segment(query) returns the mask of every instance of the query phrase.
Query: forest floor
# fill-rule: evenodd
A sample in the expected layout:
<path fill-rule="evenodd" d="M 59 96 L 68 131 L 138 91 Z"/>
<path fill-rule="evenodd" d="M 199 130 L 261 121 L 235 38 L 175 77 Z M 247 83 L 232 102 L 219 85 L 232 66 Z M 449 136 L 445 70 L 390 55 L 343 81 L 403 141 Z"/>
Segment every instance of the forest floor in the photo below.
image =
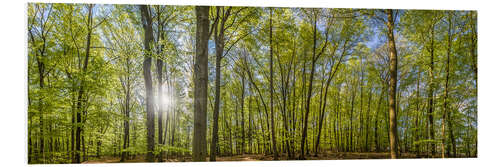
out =
<path fill-rule="evenodd" d="M 378 153 L 374 152 L 327 152 L 318 154 L 318 157 L 314 157 L 313 155 L 306 156 L 306 160 L 332 160 L 355 159 L 390 159 L 390 152 L 382 152 Z M 253 154 L 242 154 L 244 155 L 222 156 L 217 157 L 217 161 L 269 161 L 273 160 L 273 155 Z M 120 163 L 120 157 L 103 157 L 99 159 L 85 161 L 81 163 L 87 164 L 106 163 Z M 165 160 L 165 162 L 191 162 L 191 156 L 184 156 L 182 157 L 173 157 Z M 125 161 L 125 163 L 146 162 L 145 156 L 135 156 L 135 158 Z M 402 153 L 401 158 L 422 158 L 410 153 Z M 284 153 L 280 158 L 280 160 L 288 160 L 286 155 Z"/>

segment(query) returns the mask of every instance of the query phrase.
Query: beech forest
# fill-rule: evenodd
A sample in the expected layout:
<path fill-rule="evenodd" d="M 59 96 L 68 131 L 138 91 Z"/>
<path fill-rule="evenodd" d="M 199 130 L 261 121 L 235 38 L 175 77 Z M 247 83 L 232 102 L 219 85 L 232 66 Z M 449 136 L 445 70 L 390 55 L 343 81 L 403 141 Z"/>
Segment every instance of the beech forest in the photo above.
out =
<path fill-rule="evenodd" d="M 477 152 L 477 11 L 388 9 L 304 8 L 221 6 L 122 5 L 98 4 L 28 3 L 26 7 L 27 85 L 27 161 L 31 164 L 223 161 L 377 159 L 422 158 L 476 158 Z"/>

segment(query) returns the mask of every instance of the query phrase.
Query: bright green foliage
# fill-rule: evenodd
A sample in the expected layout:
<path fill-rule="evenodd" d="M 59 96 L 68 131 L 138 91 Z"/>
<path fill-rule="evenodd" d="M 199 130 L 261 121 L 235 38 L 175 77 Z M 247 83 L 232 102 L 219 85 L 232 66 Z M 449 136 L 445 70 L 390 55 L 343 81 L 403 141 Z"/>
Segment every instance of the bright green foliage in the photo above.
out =
<path fill-rule="evenodd" d="M 301 135 L 305 127 L 308 132 L 305 141 L 306 158 L 314 154 L 318 137 L 318 155 L 340 152 L 389 152 L 389 115 L 388 110 L 389 52 L 385 26 L 377 10 L 353 9 L 323 9 L 273 8 L 273 78 L 270 78 L 269 8 L 253 7 L 231 7 L 232 13 L 226 21 L 224 57 L 221 61 L 221 89 L 218 128 L 218 157 L 242 154 L 272 154 L 270 107 L 273 107 L 277 149 L 281 159 L 296 159 L 300 153 Z M 71 163 L 75 150 L 74 132 L 77 126 L 82 128 L 81 161 L 87 161 L 120 157 L 124 152 L 128 154 L 124 162 L 147 154 L 145 101 L 146 97 L 142 68 L 145 52 L 143 40 L 144 36 L 139 7 L 131 5 L 94 5 L 93 12 L 91 42 L 87 72 L 83 68 L 87 38 L 87 21 L 88 9 L 86 4 L 52 4 L 30 3 L 28 7 L 28 159 L 30 164 L 43 163 Z M 396 10 L 395 29 L 396 48 L 398 53 L 398 75 L 396 99 L 397 127 L 400 152 L 410 157 L 438 157 L 443 139 L 447 157 L 477 157 L 477 15 L 475 11 L 442 11 Z M 162 159 L 185 159 L 191 154 L 193 133 L 193 81 L 196 22 L 193 6 L 150 6 L 153 22 L 152 67 L 153 89 L 156 106 L 163 105 L 163 119 L 164 145 L 155 140 L 154 156 L 164 152 Z M 211 143 L 215 90 L 215 47 L 212 33 L 209 43 L 209 66 L 207 143 Z M 449 82 L 447 99 L 449 116 L 443 123 L 444 110 L 448 30 L 452 23 Z M 156 60 L 163 60 L 163 84 L 159 86 L 156 76 Z M 74 122 L 81 87 L 82 91 L 82 123 Z M 312 84 L 308 125 L 304 127 L 308 88 Z M 125 124 L 129 121 L 129 140 L 124 148 Z M 274 105 L 270 106 L 270 80 L 274 86 Z M 217 15 L 215 7 L 210 7 L 211 25 Z M 157 17 L 159 13 L 165 19 L 164 26 L 158 26 Z M 163 100 L 157 97 L 158 86 L 163 88 Z M 429 127 L 429 115 L 433 116 L 434 130 Z M 434 64 L 433 70 L 429 67 L 432 51 Z M 445 136 L 440 130 L 444 122 L 446 129 Z M 158 36 L 162 31 L 164 38 L 160 41 Z M 433 106 L 429 106 L 430 97 L 434 100 Z M 429 136 L 431 130 L 435 133 L 434 139 Z M 438 153 L 431 155 L 433 146 Z M 310 68 L 316 57 L 315 68 Z M 432 97 L 428 96 L 432 84 Z M 127 104 L 127 91 L 131 97 Z M 311 84 L 308 78 L 314 74 Z M 447 20 L 451 12 L 451 23 Z M 315 32 L 314 18 L 317 22 Z M 430 114 L 429 107 L 435 111 Z"/>

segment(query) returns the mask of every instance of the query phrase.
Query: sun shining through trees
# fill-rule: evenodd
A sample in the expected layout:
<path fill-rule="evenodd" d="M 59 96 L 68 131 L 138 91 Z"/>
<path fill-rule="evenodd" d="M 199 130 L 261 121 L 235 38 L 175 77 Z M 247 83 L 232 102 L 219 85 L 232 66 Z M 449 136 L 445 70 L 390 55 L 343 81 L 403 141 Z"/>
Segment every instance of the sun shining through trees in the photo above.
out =
<path fill-rule="evenodd" d="M 28 164 L 150 162 L 280 160 L 384 159 L 394 158 L 462 158 L 477 157 L 477 11 L 378 9 L 351 9 L 203 6 L 193 6 L 29 3 L 27 7 L 28 67 Z"/>
<path fill-rule="evenodd" d="M 174 96 L 173 98 L 174 93 L 172 89 L 172 87 L 170 87 L 166 84 L 163 84 L 162 87 L 162 96 L 160 100 L 159 96 L 156 96 L 156 100 L 161 102 L 158 104 L 163 106 L 161 107 L 163 108 L 170 108 L 174 105 L 175 101 Z M 163 112 L 162 110 L 161 112 Z"/>

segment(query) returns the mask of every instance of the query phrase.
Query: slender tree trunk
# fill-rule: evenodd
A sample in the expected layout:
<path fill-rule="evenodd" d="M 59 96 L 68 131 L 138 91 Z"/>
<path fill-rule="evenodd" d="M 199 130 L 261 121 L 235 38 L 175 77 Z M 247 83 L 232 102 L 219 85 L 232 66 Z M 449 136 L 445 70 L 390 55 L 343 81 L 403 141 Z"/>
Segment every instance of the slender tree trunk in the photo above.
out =
<path fill-rule="evenodd" d="M 350 152 L 354 151 L 353 140 L 353 116 L 354 106 L 354 102 L 356 94 L 356 90 L 354 90 L 353 94 L 352 92 L 351 101 L 350 113 L 349 116 L 350 116 L 349 123 L 349 140 L 348 147 L 347 151 Z M 354 86 L 353 89 L 355 89 Z"/>
<path fill-rule="evenodd" d="M 266 119 L 265 117 L 267 127 L 267 131 L 270 131 L 269 118 L 268 110 L 264 100 L 262 94 L 260 90 L 257 86 L 253 79 L 252 74 L 249 68 L 247 68 L 246 71 L 249 78 L 250 83 L 252 84 L 257 91 L 258 94 L 262 104 L 263 104 L 266 117 Z M 265 137 L 264 146 L 266 150 L 266 155 L 268 152 L 268 147 L 266 147 L 268 139 L 271 140 L 270 136 L 264 134 Z M 258 109 L 260 112 L 260 105 L 257 106 L 259 107 Z"/>
<path fill-rule="evenodd" d="M 418 77 L 417 81 L 416 102 L 416 110 L 415 127 L 415 135 L 414 133 L 415 139 L 415 148 L 417 156 L 418 158 L 420 155 L 420 143 L 419 143 L 421 132 L 420 134 L 419 127 L 420 129 L 419 125 L 420 105 L 420 81 L 421 73 L 419 69 L 418 70 Z"/>
<path fill-rule="evenodd" d="M 378 116 L 381 109 L 381 105 L 384 95 L 384 88 L 381 88 L 381 92 L 377 106 L 377 110 L 375 114 L 375 118 L 374 135 L 376 148 L 376 152 L 380 152 L 380 144 L 379 140 L 378 125 L 379 120 Z"/>
<path fill-rule="evenodd" d="M 337 97 L 336 103 L 335 118 L 335 129 L 334 127 L 335 134 L 336 152 L 340 152 L 343 151 L 340 144 L 341 144 L 341 126 L 340 122 L 341 120 L 340 116 L 341 112 L 340 107 L 341 109 L 341 94 L 342 90 L 340 89 L 343 87 L 340 87 L 339 90 Z"/>
<path fill-rule="evenodd" d="M 70 154 L 72 163 L 76 163 L 73 161 L 75 160 L 74 156 L 75 156 L 75 135 L 76 130 L 75 126 L 76 120 L 76 106 L 77 96 L 75 92 L 76 92 L 76 87 L 73 83 L 72 92 L 72 102 L 73 100 L 71 115 L 71 124 L 72 122 L 71 131 L 71 152 Z"/>
<path fill-rule="evenodd" d="M 85 147 L 85 138 L 83 134 L 84 134 L 84 132 L 82 129 L 81 133 L 82 133 L 81 137 L 82 151 L 83 155 L 82 160 L 82 162 L 87 160 L 87 151 L 86 151 L 87 149 Z"/>
<path fill-rule="evenodd" d="M 34 51 L 36 63 L 37 63 L 37 67 L 39 79 L 39 84 L 40 90 L 44 90 L 45 86 L 45 81 L 46 71 L 44 57 L 45 57 L 47 44 L 46 38 L 45 34 L 48 32 L 43 25 L 39 31 L 41 31 L 40 35 L 42 42 L 42 46 L 36 51 Z M 44 126 L 45 128 L 44 121 L 44 97 L 39 95 L 38 100 L 38 107 L 39 129 L 40 133 L 38 137 L 38 143 L 34 142 L 37 147 L 39 142 L 38 154 L 42 154 L 42 163 L 45 163 L 45 137 Z M 30 27 L 28 32 L 33 46 L 37 45 L 35 41 L 35 38 L 32 31 L 33 28 Z M 45 25 L 48 20 L 48 17 L 44 22 L 42 18 L 39 24 Z M 36 154 L 35 159 L 40 158 Z M 46 12 L 42 12 L 41 11 L 42 15 Z M 53 9 L 50 9 L 49 13 L 50 15 L 50 11 Z M 37 51 L 39 52 L 37 56 Z"/>
<path fill-rule="evenodd" d="M 470 50 L 470 55 L 472 58 L 471 65 L 475 75 L 474 74 L 474 79 L 476 82 L 476 86 L 477 84 L 477 50 L 476 52 L 477 46 L 477 30 L 476 25 L 477 15 L 475 15 L 475 12 L 477 11 L 470 11 L 470 14 L 469 12 L 468 16 L 471 22 L 470 25 L 471 32 L 470 39 L 471 46 L 469 52 Z"/>
<path fill-rule="evenodd" d="M 157 110 L 158 114 L 158 142 L 160 145 L 164 145 L 163 140 L 163 124 L 164 108 L 163 98 L 166 98 L 164 97 L 163 96 L 163 78 L 162 80 L 163 63 L 161 59 L 157 59 L 157 67 L 158 91 L 158 112 Z M 160 151 L 159 155 L 158 156 L 158 160 L 159 162 L 163 162 L 163 157 L 164 151 Z"/>
<path fill-rule="evenodd" d="M 245 126 L 244 121 L 245 123 L 244 115 L 244 111 L 245 93 L 245 81 L 244 74 L 242 74 L 241 77 L 242 90 L 241 99 L 241 115 L 242 117 L 241 122 L 241 126 L 242 130 L 241 135 L 242 142 L 241 146 L 241 150 L 242 154 L 244 154 L 246 153 L 245 146 Z"/>
<path fill-rule="evenodd" d="M 128 75 L 126 78 L 127 86 L 126 86 L 125 109 L 125 113 L 124 128 L 124 132 L 123 141 L 124 139 L 123 148 L 124 150 L 128 148 L 127 145 L 129 139 L 129 135 L 130 125 L 129 126 L 130 120 L 130 83 Z M 128 155 L 128 151 L 123 151 L 122 153 L 121 160 L 119 161 L 123 162 L 127 159 Z M 126 74 L 129 75 L 129 74 L 130 73 Z M 128 70 L 128 65 L 127 68 Z"/>
<path fill-rule="evenodd" d="M 313 80 L 315 71 L 315 67 L 317 58 L 316 51 L 316 46 L 317 22 L 317 15 L 315 12 L 314 14 L 313 36 L 313 55 L 312 57 L 313 59 L 311 67 L 311 72 L 309 78 L 309 82 L 307 98 L 305 109 L 305 113 L 303 127 L 302 132 L 301 149 L 301 153 L 299 159 L 303 160 L 305 159 L 304 152 L 304 147 L 306 143 L 308 124 L 308 120 L 310 109 L 310 105 L 312 93 Z"/>
<path fill-rule="evenodd" d="M 77 104 L 76 117 L 76 125 L 77 123 L 76 132 L 76 137 L 75 135 L 76 140 L 75 147 L 76 145 L 75 155 L 73 161 L 73 163 L 81 163 L 80 159 L 81 147 L 83 141 L 81 141 L 82 138 L 83 128 L 81 124 L 82 122 L 82 113 L 84 109 L 83 105 L 84 97 L 83 98 L 84 90 L 85 80 L 82 80 L 79 87 Z M 82 70 L 85 77 L 86 74 L 90 52 L 91 37 L 92 31 L 92 10 L 93 6 L 91 3 L 88 8 L 87 31 L 87 39 L 85 57 L 84 64 Z"/>
<path fill-rule="evenodd" d="M 292 119 L 290 120 L 292 125 L 290 135 L 291 133 L 291 153 L 292 157 L 289 158 L 291 159 L 295 159 L 295 153 L 296 147 L 295 143 L 296 137 L 296 127 L 297 123 L 296 118 L 296 110 L 297 108 L 296 103 L 297 99 L 296 92 L 296 85 L 295 87 L 296 80 L 295 76 L 296 71 L 294 67 L 293 73 L 294 74 L 292 74 L 294 78 L 292 81 L 292 88 L 293 94 L 292 99 L 293 97 L 292 106 L 293 106 L 292 111 Z"/>
<path fill-rule="evenodd" d="M 394 25 L 393 10 L 387 10 L 387 23 L 386 23 L 388 30 L 389 47 L 390 51 L 390 67 L 389 72 L 390 70 L 389 103 L 389 107 L 390 129 L 390 139 L 391 159 L 395 159 L 399 157 L 398 152 L 398 138 L 397 127 L 396 104 L 397 82 L 397 53 L 396 49 L 393 29 Z"/>
<path fill-rule="evenodd" d="M 452 14 L 450 11 L 448 19 L 449 28 L 448 26 L 448 44 L 447 49 L 446 70 L 446 77 L 445 81 L 444 100 L 443 107 L 444 111 L 443 114 L 442 129 L 442 133 L 443 133 L 441 145 L 442 149 L 442 158 L 445 158 L 445 148 L 446 136 L 445 123 L 448 123 L 448 127 L 450 132 L 449 136 L 454 145 L 454 141 L 452 128 L 452 124 L 449 116 L 450 114 L 448 110 L 448 102 L 449 84 L 450 64 L 450 60 L 452 41 L 452 25 L 453 27 L 452 20 Z M 448 147 L 446 152 L 447 152 L 449 157 L 449 150 L 450 148 Z"/>
<path fill-rule="evenodd" d="M 45 162 L 44 137 L 45 139 L 44 126 L 44 107 L 43 96 L 40 96 L 39 99 L 39 107 L 38 105 L 39 113 L 39 123 L 40 135 L 39 139 L 40 147 L 40 151 L 39 151 L 42 155 L 42 162 Z M 39 82 L 40 90 L 43 90 L 45 85 L 44 80 L 45 66 L 44 62 L 39 59 L 41 59 L 43 58 L 39 58 L 37 62 L 38 62 Z M 40 56 L 41 57 L 43 57 L 43 55 L 41 55 L 45 53 L 42 52 Z"/>
<path fill-rule="evenodd" d="M 42 155 L 42 162 L 45 162 L 44 137 L 45 139 L 44 126 L 44 103 L 43 96 L 39 96 L 39 107 L 38 105 L 39 113 L 39 123 L 40 135 L 39 139 L 40 147 L 39 151 Z M 38 58 L 37 60 L 39 76 L 39 82 L 40 90 L 43 90 L 45 85 L 44 81 L 45 71 L 45 64 L 41 59 L 43 58 Z M 42 52 L 41 54 L 40 52 L 40 57 L 43 57 L 44 56 L 44 52 Z"/>
<path fill-rule="evenodd" d="M 280 87 L 282 102 L 281 108 L 283 124 L 284 131 L 283 132 L 284 136 L 283 143 L 284 141 L 283 147 L 286 147 L 282 150 L 286 150 L 288 154 L 288 159 L 292 159 L 294 157 L 290 147 L 290 127 L 289 123 L 290 117 L 290 109 L 286 110 L 289 106 L 289 96 L 288 98 L 289 92 L 289 81 L 293 63 L 295 58 L 295 40 L 294 43 L 293 52 L 292 56 L 291 61 L 287 62 L 288 67 L 284 68 L 283 66 L 284 64 L 281 60 L 281 58 L 278 58 L 278 64 L 280 71 L 280 75 L 281 87 Z"/>
<path fill-rule="evenodd" d="M 214 38 L 215 45 L 216 51 L 216 61 L 215 96 L 215 103 L 213 115 L 213 119 L 214 123 L 212 133 L 212 139 L 210 147 L 210 161 L 216 161 L 216 157 L 218 153 L 216 150 L 218 146 L 218 121 L 220 106 L 220 81 L 221 63 L 223 55 L 225 43 L 225 38 L 224 34 L 225 30 L 225 23 L 231 9 L 228 9 L 227 14 L 221 17 L 217 14 L 216 22 L 212 23 L 215 29 Z M 220 7 L 217 7 L 217 13 L 219 13 Z"/>
<path fill-rule="evenodd" d="M 247 151 L 251 154 L 253 153 L 252 142 L 252 137 L 253 129 L 251 128 L 254 128 L 253 123 L 252 116 L 253 118 L 252 111 L 252 107 L 251 109 L 252 103 L 252 99 L 253 98 L 249 97 L 248 108 L 248 120 L 249 118 L 248 125 L 249 129 L 248 130 L 247 138 L 249 139 L 248 148 L 249 150 Z"/>
<path fill-rule="evenodd" d="M 331 82 L 334 78 L 340 64 L 345 54 L 343 53 L 342 53 L 335 66 L 335 68 L 334 69 L 333 64 L 328 73 L 328 78 L 325 87 L 325 91 L 321 100 L 322 104 L 320 102 L 320 116 L 318 134 L 316 140 L 315 155 L 313 156 L 317 157 L 318 150 L 320 143 L 320 139 L 322 128 L 323 123 L 324 115 L 326 111 L 326 107 L 328 94 L 329 87 Z"/>
<path fill-rule="evenodd" d="M 363 92 L 364 84 L 364 80 L 363 63 L 363 58 L 361 55 L 360 60 L 360 70 L 361 74 L 360 83 L 360 110 L 358 118 L 359 120 L 359 131 L 357 140 L 356 145 L 356 146 L 360 147 L 360 151 L 361 149 L 361 137 L 363 133 L 363 98 L 364 94 Z"/>
<path fill-rule="evenodd" d="M 164 106 L 163 93 L 163 59 L 162 61 L 163 56 L 162 51 L 163 53 L 163 44 L 161 44 L 163 37 L 164 33 L 163 32 L 163 25 L 159 24 L 162 22 L 161 17 L 161 12 L 157 12 L 158 25 L 157 36 L 158 48 L 157 53 L 158 51 L 159 58 L 157 58 L 156 62 L 158 89 L 158 94 L 157 92 L 158 100 L 158 109 L 157 113 L 158 119 L 158 142 L 160 145 L 164 145 L 163 140 L 163 124 Z M 164 151 L 160 151 L 158 157 L 158 161 L 163 163 L 163 159 Z M 157 11 L 159 11 L 159 7 L 157 5 Z"/>
<path fill-rule="evenodd" d="M 121 81 L 122 83 L 123 88 L 125 92 L 125 101 L 124 112 L 125 118 L 123 123 L 124 127 L 124 133 L 123 138 L 124 142 L 123 146 L 123 150 L 127 149 L 130 137 L 130 108 L 131 90 L 130 75 L 131 69 L 130 71 L 131 61 L 129 57 L 128 58 L 129 54 L 125 59 L 126 59 L 126 76 L 124 77 L 125 81 Z M 130 152 L 126 151 L 122 151 L 121 159 L 120 162 L 124 162 L 128 157 Z"/>
<path fill-rule="evenodd" d="M 430 74 L 429 85 L 428 100 L 429 98 L 428 105 L 428 114 L 427 112 L 428 117 L 428 121 L 429 127 L 428 131 L 430 139 L 430 140 L 434 140 L 434 129 L 433 110 L 434 103 L 433 101 L 434 95 L 433 91 L 434 87 L 434 60 L 434 26 L 432 26 L 431 33 L 431 38 L 430 55 L 431 53 L 430 62 Z M 431 145 L 431 156 L 434 156 L 436 152 L 436 148 L 434 142 L 433 142 L 429 145 Z"/>
<path fill-rule="evenodd" d="M 368 127 L 369 127 L 370 121 L 370 114 L 371 110 L 370 106 L 371 106 L 372 93 L 372 89 L 370 86 L 370 90 L 368 100 L 368 105 L 366 115 L 365 131 L 366 131 L 365 136 L 365 147 L 364 151 L 367 152 L 371 151 L 370 146 L 369 137 L 370 131 Z"/>
<path fill-rule="evenodd" d="M 272 35 L 273 28 L 272 23 L 272 16 L 273 8 L 270 8 L 269 23 L 270 23 L 269 27 L 271 28 L 269 29 L 270 35 L 270 81 L 270 104 L 271 124 L 272 140 L 273 158 L 274 160 L 278 160 L 278 154 L 276 146 L 275 127 L 274 121 L 273 100 L 274 89 L 273 82 L 273 54 Z"/>
<path fill-rule="evenodd" d="M 210 161 L 216 161 L 216 158 L 217 152 L 213 150 L 215 150 L 218 143 L 218 121 L 220 106 L 220 79 L 221 57 L 222 53 L 219 54 L 218 48 L 219 48 L 217 40 L 216 41 L 216 68 L 215 89 L 215 103 L 213 115 L 213 123 L 212 138 L 210 152 Z"/>
<path fill-rule="evenodd" d="M 315 145 L 314 152 L 315 150 L 314 156 L 317 157 L 318 157 L 318 150 L 319 148 L 321 135 L 323 123 L 324 117 L 326 111 L 327 97 L 330 83 L 333 77 L 330 75 L 331 71 L 331 69 L 329 73 L 329 78 L 327 79 L 327 83 L 326 83 L 324 92 L 322 97 L 319 97 L 323 99 L 320 102 L 320 113 L 319 120 L 318 133 L 316 137 Z"/>

